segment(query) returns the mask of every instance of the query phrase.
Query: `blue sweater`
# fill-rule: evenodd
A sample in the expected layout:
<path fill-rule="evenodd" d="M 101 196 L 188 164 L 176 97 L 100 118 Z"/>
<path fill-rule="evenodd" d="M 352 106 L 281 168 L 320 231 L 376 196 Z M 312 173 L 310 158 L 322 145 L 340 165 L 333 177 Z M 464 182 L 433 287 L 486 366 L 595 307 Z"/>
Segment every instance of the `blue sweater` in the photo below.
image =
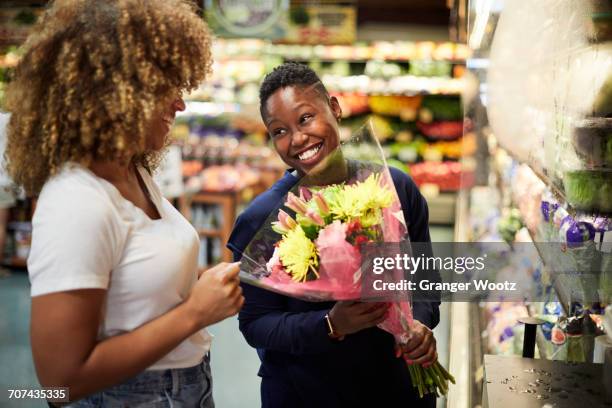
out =
<path fill-rule="evenodd" d="M 333 302 L 307 302 L 243 284 L 245 303 L 239 315 L 239 327 L 247 342 L 257 350 L 262 363 L 259 374 L 262 378 L 262 404 L 264 408 L 307 407 L 426 407 L 435 406 L 435 399 L 430 397 L 420 400 L 413 390 L 405 361 L 394 356 L 394 339 L 389 333 L 377 328 L 370 328 L 348 336 L 341 342 L 329 338 L 324 317 L 333 306 Z M 281 180 L 255 199 L 239 217 L 227 245 L 233 252 L 235 260 L 239 260 L 243 251 L 271 213 L 281 207 L 285 196 L 299 180 L 288 171 Z M 391 168 L 391 173 L 407 223 L 411 242 L 430 242 L 427 203 L 410 177 L 397 169 Z M 419 302 L 413 304 L 413 317 L 433 329 L 439 322 L 439 302 Z"/>

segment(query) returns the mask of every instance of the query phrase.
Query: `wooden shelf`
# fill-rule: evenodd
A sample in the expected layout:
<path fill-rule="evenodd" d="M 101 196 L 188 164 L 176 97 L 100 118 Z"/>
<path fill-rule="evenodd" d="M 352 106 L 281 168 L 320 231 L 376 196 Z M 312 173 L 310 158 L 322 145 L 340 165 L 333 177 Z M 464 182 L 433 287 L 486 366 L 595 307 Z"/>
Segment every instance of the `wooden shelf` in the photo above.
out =
<path fill-rule="evenodd" d="M 189 220 L 191 220 L 191 208 L 193 204 L 200 204 L 217 205 L 221 207 L 222 217 L 221 227 L 219 229 L 205 228 L 198 229 L 198 235 L 205 237 L 210 237 L 219 238 L 222 242 L 223 247 L 221 261 L 230 262 L 234 259 L 231 251 L 224 246 L 228 241 L 235 222 L 237 205 L 240 201 L 241 195 L 241 191 L 229 191 L 227 192 L 200 192 L 193 194 L 188 194 L 179 198 L 179 208 L 182 214 Z"/>
<path fill-rule="evenodd" d="M 27 268 L 27 260 L 23 258 L 14 257 L 9 260 L 2 262 L 2 266 L 9 268 L 16 268 L 23 269 Z"/>
<path fill-rule="evenodd" d="M 198 233 L 200 236 L 211 237 L 221 237 L 223 233 L 223 231 L 219 229 L 202 228 L 198 229 L 197 228 Z"/>

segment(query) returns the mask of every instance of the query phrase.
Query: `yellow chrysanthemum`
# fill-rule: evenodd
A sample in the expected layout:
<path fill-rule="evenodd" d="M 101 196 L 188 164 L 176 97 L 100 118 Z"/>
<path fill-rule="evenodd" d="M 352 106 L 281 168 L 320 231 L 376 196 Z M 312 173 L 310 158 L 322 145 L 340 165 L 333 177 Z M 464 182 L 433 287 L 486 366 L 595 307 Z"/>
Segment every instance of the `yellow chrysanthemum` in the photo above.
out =
<path fill-rule="evenodd" d="M 387 187 L 381 186 L 380 179 L 380 174 L 371 174 L 365 181 L 347 186 L 337 192 L 333 198 L 329 201 L 330 211 L 336 219 L 347 220 L 356 219 L 360 220 L 362 226 L 367 227 L 380 223 L 381 219 L 381 210 L 390 206 L 393 202 L 394 197 L 391 191 Z"/>
<path fill-rule="evenodd" d="M 317 269 L 318 265 L 318 256 L 316 248 L 314 244 L 305 234 L 300 225 L 287 233 L 283 239 L 279 244 L 278 248 L 280 260 L 285 268 L 291 276 L 294 281 L 301 282 L 305 282 L 308 276 L 308 272 L 311 271 L 318 277 Z"/>

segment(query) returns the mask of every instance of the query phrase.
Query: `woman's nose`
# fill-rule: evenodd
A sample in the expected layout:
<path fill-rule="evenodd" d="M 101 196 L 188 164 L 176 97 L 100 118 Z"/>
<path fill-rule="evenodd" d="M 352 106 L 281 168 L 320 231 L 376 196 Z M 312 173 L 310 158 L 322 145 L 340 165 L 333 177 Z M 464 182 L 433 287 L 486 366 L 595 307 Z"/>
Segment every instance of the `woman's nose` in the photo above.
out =
<path fill-rule="evenodd" d="M 304 145 L 307 141 L 309 136 L 299 131 L 297 131 L 292 133 L 291 144 L 295 147 L 299 147 Z"/>

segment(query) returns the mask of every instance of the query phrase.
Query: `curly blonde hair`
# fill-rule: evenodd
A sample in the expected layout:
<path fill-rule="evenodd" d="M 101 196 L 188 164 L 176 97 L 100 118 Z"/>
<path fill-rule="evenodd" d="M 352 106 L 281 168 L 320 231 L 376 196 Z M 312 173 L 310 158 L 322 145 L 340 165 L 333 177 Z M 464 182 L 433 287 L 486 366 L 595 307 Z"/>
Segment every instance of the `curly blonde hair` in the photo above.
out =
<path fill-rule="evenodd" d="M 203 20 L 198 16 L 192 3 L 180 0 L 55 0 L 38 23 L 25 45 L 25 51 L 6 92 L 6 108 L 11 114 L 5 158 L 8 171 L 16 183 L 23 186 L 28 194 L 37 195 L 47 179 L 54 174 L 67 162 L 76 162 L 87 166 L 93 160 L 119 161 L 125 163 L 131 160 L 151 171 L 155 169 L 161 157 L 161 152 L 144 150 L 147 128 L 160 101 L 178 91 L 188 91 L 197 87 L 210 71 L 212 60 L 210 51 L 211 35 Z"/>

